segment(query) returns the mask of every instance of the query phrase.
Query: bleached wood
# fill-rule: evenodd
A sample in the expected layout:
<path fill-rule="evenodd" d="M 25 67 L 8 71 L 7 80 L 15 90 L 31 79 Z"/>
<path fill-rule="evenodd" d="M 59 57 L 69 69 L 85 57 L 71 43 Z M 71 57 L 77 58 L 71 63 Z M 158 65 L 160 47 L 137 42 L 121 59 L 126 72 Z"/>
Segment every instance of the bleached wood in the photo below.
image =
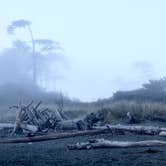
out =
<path fill-rule="evenodd" d="M 92 140 L 88 142 L 87 142 L 72 144 L 71 144 L 67 146 L 69 150 L 77 150 L 90 149 L 107 148 L 130 148 L 134 147 L 136 148 L 143 147 L 147 147 L 162 146 L 166 146 L 166 141 L 154 140 L 138 141 L 136 142 L 132 141 L 134 142 L 128 141 L 113 141 L 102 139 L 94 139 L 96 140 Z"/>
<path fill-rule="evenodd" d="M 113 132 L 111 133 L 118 132 L 129 132 L 137 134 L 148 135 L 159 135 L 160 132 L 165 131 L 166 131 L 166 128 L 157 127 L 151 126 L 144 126 L 128 125 L 105 125 L 107 126 L 95 127 L 93 128 L 95 129 L 108 130 L 108 132 Z"/>

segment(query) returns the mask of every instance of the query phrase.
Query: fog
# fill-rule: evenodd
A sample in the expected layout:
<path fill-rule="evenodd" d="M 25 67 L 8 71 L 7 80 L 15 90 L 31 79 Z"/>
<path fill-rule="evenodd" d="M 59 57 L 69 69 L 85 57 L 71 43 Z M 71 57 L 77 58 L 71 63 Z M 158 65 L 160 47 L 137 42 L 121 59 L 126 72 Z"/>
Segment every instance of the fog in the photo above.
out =
<path fill-rule="evenodd" d="M 35 40 L 53 41 L 55 48 L 51 50 L 40 44 L 36 44 L 35 52 L 37 59 L 37 84 L 48 91 L 61 91 L 68 96 L 81 99 L 83 101 L 92 101 L 97 99 L 110 97 L 116 90 L 129 90 L 139 88 L 142 83 L 146 82 L 150 79 L 158 79 L 165 76 L 166 64 L 165 66 L 166 24 L 165 19 L 166 13 L 165 9 L 166 1 L 162 0 L 117 0 L 60 0 L 62 1 L 54 0 L 28 0 L 24 1 L 20 0 L 6 0 L 1 2 L 0 9 L 0 40 L 0 84 L 12 82 L 14 83 L 18 82 L 25 86 L 29 82 L 33 81 L 33 71 L 32 48 L 30 35 L 25 28 L 17 28 L 13 35 L 7 33 L 7 27 L 17 20 L 27 20 L 31 22 L 30 26 Z"/>

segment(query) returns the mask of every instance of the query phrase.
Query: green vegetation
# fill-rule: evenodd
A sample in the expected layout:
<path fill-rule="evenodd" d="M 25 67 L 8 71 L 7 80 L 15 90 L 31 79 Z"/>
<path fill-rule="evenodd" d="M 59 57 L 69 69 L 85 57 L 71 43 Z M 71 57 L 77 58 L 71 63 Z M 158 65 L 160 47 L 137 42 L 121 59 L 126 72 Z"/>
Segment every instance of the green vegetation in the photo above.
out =
<path fill-rule="evenodd" d="M 124 100 L 125 101 L 121 101 L 113 102 L 109 107 L 101 109 L 100 112 L 102 112 L 104 115 L 104 122 L 107 123 L 111 123 L 116 122 L 114 123 L 121 122 L 127 122 L 127 112 L 130 112 L 132 116 L 134 116 L 139 122 L 154 121 L 159 121 L 166 122 L 166 104 L 162 103 L 154 102 L 153 103 L 147 102 L 126 101 Z"/>

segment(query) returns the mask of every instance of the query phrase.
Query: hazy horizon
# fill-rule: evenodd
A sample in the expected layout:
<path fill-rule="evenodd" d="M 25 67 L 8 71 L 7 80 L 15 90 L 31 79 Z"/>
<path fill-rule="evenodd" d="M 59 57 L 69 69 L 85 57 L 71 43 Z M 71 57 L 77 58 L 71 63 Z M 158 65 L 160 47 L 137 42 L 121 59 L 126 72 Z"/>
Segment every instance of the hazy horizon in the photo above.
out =
<path fill-rule="evenodd" d="M 12 1 L 6 0 L 1 3 L 0 12 L 0 36 L 1 40 L 0 45 L 0 51 L 10 46 L 12 40 L 17 39 L 29 41 L 29 37 L 26 31 L 22 31 L 14 37 L 10 36 L 6 33 L 6 28 L 12 21 L 22 19 L 28 20 L 32 22 L 32 28 L 35 38 L 49 38 L 58 41 L 64 50 L 65 60 L 60 66 L 56 74 L 57 81 L 48 86 L 48 89 L 55 89 L 63 92 L 71 97 L 78 98 L 84 101 L 92 101 L 97 99 L 110 97 L 112 93 L 118 90 L 128 90 L 140 87 L 142 83 L 146 82 L 150 79 L 157 79 L 165 76 L 166 64 L 165 66 L 166 42 L 166 23 L 164 19 L 166 14 L 165 8 L 166 1 L 162 0 L 117 0 L 72 0 L 68 1 L 62 0 L 44 0 L 42 1 L 38 0 L 34 1 L 30 0 L 25 1 L 19 0 Z"/>

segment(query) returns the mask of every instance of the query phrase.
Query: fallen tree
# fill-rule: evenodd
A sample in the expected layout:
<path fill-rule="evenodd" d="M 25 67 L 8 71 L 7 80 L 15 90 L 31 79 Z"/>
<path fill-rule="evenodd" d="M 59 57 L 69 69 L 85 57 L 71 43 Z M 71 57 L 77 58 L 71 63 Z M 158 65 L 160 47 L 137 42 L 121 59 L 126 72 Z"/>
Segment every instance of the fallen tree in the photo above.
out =
<path fill-rule="evenodd" d="M 68 131 L 75 130 L 89 130 L 93 128 L 94 124 L 101 120 L 103 118 L 102 114 L 98 113 L 94 114 L 95 113 L 91 113 L 86 116 L 82 119 L 78 119 L 74 120 L 70 119 L 66 116 L 65 112 L 58 110 L 59 109 L 49 110 L 48 108 L 44 109 L 39 108 L 42 102 L 41 101 L 39 102 L 35 105 L 33 101 L 31 101 L 28 105 L 24 105 L 20 102 L 18 106 L 13 106 L 9 108 L 12 109 L 17 109 L 15 123 L 14 125 L 12 134 L 18 134 L 26 132 L 27 133 L 28 132 L 33 134 L 37 132 L 47 131 L 51 130 L 60 131 L 70 130 Z"/>
<path fill-rule="evenodd" d="M 76 150 L 91 149 L 108 148 L 124 148 L 141 147 L 147 147 L 162 146 L 166 146 L 166 141 L 154 140 L 139 141 L 135 142 L 123 141 L 113 141 L 102 139 L 93 139 L 95 140 L 90 140 L 87 142 L 72 144 L 67 145 L 67 146 L 69 150 Z"/>
<path fill-rule="evenodd" d="M 33 101 L 31 101 L 28 105 L 24 105 L 20 103 L 19 104 L 18 106 L 13 106 L 9 108 L 16 108 L 17 110 L 16 114 L 16 118 L 12 134 L 23 132 L 25 130 L 31 132 L 29 133 L 34 133 L 38 131 L 41 131 L 47 129 L 55 129 L 57 123 L 62 121 L 65 119 L 63 118 L 64 116 L 66 120 L 67 118 L 67 116 L 62 114 L 64 114 L 63 112 L 59 113 L 58 110 L 55 109 L 54 111 L 49 110 L 48 108 L 44 109 L 39 109 L 39 105 L 40 106 L 42 102 L 41 101 L 35 105 Z"/>

